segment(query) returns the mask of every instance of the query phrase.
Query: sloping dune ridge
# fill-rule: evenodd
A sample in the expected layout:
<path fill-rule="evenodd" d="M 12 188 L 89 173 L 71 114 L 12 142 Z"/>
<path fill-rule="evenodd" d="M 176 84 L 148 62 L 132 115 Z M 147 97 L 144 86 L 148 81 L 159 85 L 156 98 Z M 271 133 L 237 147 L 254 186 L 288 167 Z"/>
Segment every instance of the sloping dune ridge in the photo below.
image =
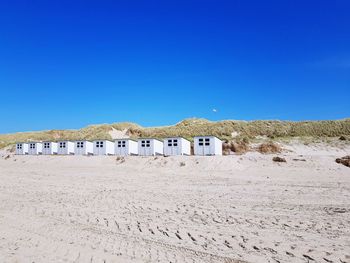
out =
<path fill-rule="evenodd" d="M 283 146 L 284 151 L 277 156 L 287 159 L 285 163 L 272 162 L 273 155 L 251 152 L 241 155 L 206 157 L 134 157 L 118 158 L 114 156 L 16 156 L 4 150 L 0 154 L 0 262 L 308 262 L 350 262 L 350 168 L 335 162 L 335 158 L 348 155 L 350 151 L 349 144 L 339 147 L 320 145 L 289 144 Z"/>
<path fill-rule="evenodd" d="M 52 140 L 56 141 L 61 139 L 70 140 L 76 140 L 85 139 L 89 140 L 96 139 L 111 139 L 118 138 L 123 135 L 133 138 L 142 137 L 147 137 L 162 138 L 170 136 L 180 136 L 192 140 L 193 136 L 206 135 L 213 135 L 218 137 L 223 140 L 230 141 L 234 137 L 231 135 L 235 134 L 236 139 L 249 138 L 254 138 L 257 136 L 265 136 L 271 138 L 310 137 L 314 138 L 325 137 L 329 137 L 350 136 L 350 119 L 322 121 L 302 121 L 298 122 L 265 120 L 247 121 L 241 121 L 227 120 L 214 122 L 204 119 L 190 118 L 171 126 L 155 127 L 142 127 L 136 124 L 127 122 L 110 124 L 93 125 L 77 130 L 54 130 L 31 132 L 24 132 L 0 135 L 0 148 L 19 142 L 33 141 Z"/>

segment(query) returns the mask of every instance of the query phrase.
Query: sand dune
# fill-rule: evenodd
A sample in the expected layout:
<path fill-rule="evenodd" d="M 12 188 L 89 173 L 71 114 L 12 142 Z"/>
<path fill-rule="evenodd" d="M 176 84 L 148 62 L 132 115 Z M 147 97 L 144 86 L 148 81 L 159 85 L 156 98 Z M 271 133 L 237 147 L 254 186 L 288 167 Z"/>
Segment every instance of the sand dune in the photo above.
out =
<path fill-rule="evenodd" d="M 288 163 L 272 163 L 272 156 L 253 153 L 239 156 L 203 157 L 130 157 L 118 160 L 114 157 L 50 156 L 11 156 L 5 160 L 5 152 L 0 161 L 0 262 L 350 262 L 350 168 L 337 164 L 334 160 L 349 153 L 349 149 L 328 149 L 320 154 L 317 148 L 297 146 L 290 146 L 291 151 L 281 154 Z"/>

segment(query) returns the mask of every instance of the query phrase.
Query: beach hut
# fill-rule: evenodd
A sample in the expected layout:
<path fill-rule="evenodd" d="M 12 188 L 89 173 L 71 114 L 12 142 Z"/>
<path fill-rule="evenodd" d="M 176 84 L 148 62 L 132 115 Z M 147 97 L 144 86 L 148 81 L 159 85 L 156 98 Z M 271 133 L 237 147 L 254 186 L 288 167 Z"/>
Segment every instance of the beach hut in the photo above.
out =
<path fill-rule="evenodd" d="M 93 141 L 93 154 L 96 155 L 114 155 L 114 143 L 110 141 L 106 140 L 97 140 Z"/>
<path fill-rule="evenodd" d="M 58 143 L 57 141 L 58 148 L 57 153 L 60 155 L 69 155 L 74 154 L 74 142 L 68 141 L 59 141 Z"/>
<path fill-rule="evenodd" d="M 55 142 L 45 142 L 41 143 L 43 144 L 42 154 L 45 155 L 50 155 L 57 154 L 57 143 Z"/>
<path fill-rule="evenodd" d="M 194 138 L 194 155 L 222 155 L 222 142 L 221 140 L 214 136 L 197 136 L 195 137 Z"/>
<path fill-rule="evenodd" d="M 37 155 L 42 154 L 42 143 L 38 142 L 30 142 L 32 143 L 28 143 L 28 154 L 33 155 Z"/>
<path fill-rule="evenodd" d="M 115 141 L 115 154 L 119 156 L 137 155 L 138 153 L 138 142 L 131 139 L 119 139 Z"/>
<path fill-rule="evenodd" d="M 191 151 L 191 145 L 189 141 L 181 137 L 172 137 L 170 138 L 165 138 L 164 141 L 164 155 L 168 156 L 173 155 L 190 155 Z"/>
<path fill-rule="evenodd" d="M 28 154 L 28 150 L 29 146 L 28 143 L 16 143 L 16 155 L 24 155 Z"/>
<path fill-rule="evenodd" d="M 146 156 L 163 155 L 163 142 L 157 139 L 153 138 L 141 138 L 139 139 L 138 140 L 138 154 L 141 156 Z"/>
<path fill-rule="evenodd" d="M 75 155 L 92 155 L 93 153 L 93 143 L 89 141 L 79 140 L 81 141 L 75 141 L 74 150 Z"/>

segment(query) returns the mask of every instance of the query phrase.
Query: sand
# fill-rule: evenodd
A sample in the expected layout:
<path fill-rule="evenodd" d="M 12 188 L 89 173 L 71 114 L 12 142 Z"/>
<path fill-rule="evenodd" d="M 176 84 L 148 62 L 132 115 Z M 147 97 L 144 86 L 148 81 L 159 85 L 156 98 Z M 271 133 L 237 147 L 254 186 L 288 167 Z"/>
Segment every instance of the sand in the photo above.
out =
<path fill-rule="evenodd" d="M 7 153 L 2 152 L 0 160 L 0 262 L 227 262 L 350 262 L 350 168 L 335 163 L 335 158 L 350 154 L 349 149 L 324 149 L 296 145 L 278 156 L 285 157 L 288 163 L 273 163 L 272 156 L 253 153 L 239 156 L 203 157 L 129 157 L 117 161 L 116 157 L 48 156 L 10 156 L 6 159 Z"/>

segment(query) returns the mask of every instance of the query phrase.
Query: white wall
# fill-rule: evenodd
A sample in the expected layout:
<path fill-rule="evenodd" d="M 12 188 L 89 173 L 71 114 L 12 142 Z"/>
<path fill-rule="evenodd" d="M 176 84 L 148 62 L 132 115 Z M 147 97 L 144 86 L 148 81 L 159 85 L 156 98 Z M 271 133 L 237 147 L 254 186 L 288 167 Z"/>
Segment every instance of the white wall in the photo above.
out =
<path fill-rule="evenodd" d="M 138 145 L 137 141 L 132 140 L 128 140 L 129 145 L 128 152 L 129 150 L 129 155 L 138 155 Z"/>
<path fill-rule="evenodd" d="M 222 155 L 222 141 L 219 139 L 213 136 L 199 136 L 194 138 L 194 154 L 197 155 Z"/>
<path fill-rule="evenodd" d="M 164 142 L 155 139 L 153 140 L 154 148 L 154 155 L 162 155 L 164 154 L 163 143 Z"/>
<path fill-rule="evenodd" d="M 138 144 L 137 142 L 130 139 L 120 139 L 115 141 L 115 154 L 119 156 L 136 155 L 138 154 Z"/>
<path fill-rule="evenodd" d="M 43 145 L 42 154 L 44 155 L 48 155 L 57 154 L 57 143 L 55 142 L 43 142 L 42 145 Z"/>
<path fill-rule="evenodd" d="M 93 154 L 96 155 L 114 155 L 114 143 L 110 141 L 106 140 L 97 140 L 93 141 Z"/>
<path fill-rule="evenodd" d="M 215 155 L 222 155 L 222 141 L 219 139 L 215 137 Z"/>
<path fill-rule="evenodd" d="M 58 149 L 57 150 L 57 154 L 61 155 L 65 155 L 74 154 L 74 142 L 68 141 L 59 141 L 57 144 Z"/>
<path fill-rule="evenodd" d="M 33 155 L 43 154 L 42 153 L 42 143 L 34 142 L 32 143 L 28 143 L 28 154 Z"/>
<path fill-rule="evenodd" d="M 163 155 L 163 142 L 160 141 L 156 139 L 149 139 L 145 138 L 147 139 L 139 139 L 138 142 L 138 154 L 142 156 Z"/>
<path fill-rule="evenodd" d="M 23 155 L 28 154 L 28 144 L 26 143 L 17 143 L 16 146 L 16 155 Z"/>
<path fill-rule="evenodd" d="M 93 154 L 93 143 L 89 141 L 85 141 L 81 140 L 83 141 L 75 141 L 74 151 L 76 155 L 88 155 Z"/>
<path fill-rule="evenodd" d="M 190 142 L 187 140 L 183 138 L 179 137 L 172 137 L 170 138 L 165 138 L 164 141 L 164 155 L 168 156 L 175 155 L 190 155 Z"/>

